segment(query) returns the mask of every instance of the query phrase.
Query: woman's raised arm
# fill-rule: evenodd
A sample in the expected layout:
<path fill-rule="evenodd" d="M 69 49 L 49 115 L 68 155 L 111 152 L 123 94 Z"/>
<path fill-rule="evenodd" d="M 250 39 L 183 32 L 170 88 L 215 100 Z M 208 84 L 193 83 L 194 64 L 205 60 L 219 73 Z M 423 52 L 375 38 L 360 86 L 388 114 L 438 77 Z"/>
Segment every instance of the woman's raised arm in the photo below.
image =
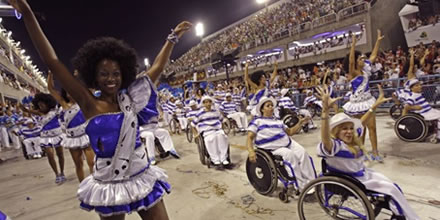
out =
<path fill-rule="evenodd" d="M 173 32 L 168 38 L 161 50 L 157 56 L 153 64 L 147 73 L 151 80 L 154 82 L 158 79 L 160 75 L 163 71 L 171 55 L 175 42 L 172 41 L 178 41 L 179 38 L 187 31 L 193 26 L 190 22 L 184 21 L 177 25 Z"/>
<path fill-rule="evenodd" d="M 23 19 L 29 35 L 40 56 L 50 70 L 52 70 L 56 77 L 61 83 L 63 88 L 71 95 L 80 106 L 83 111 L 87 111 L 89 109 L 94 108 L 95 99 L 90 91 L 85 87 L 76 79 L 74 77 L 65 66 L 58 58 L 55 51 L 42 30 L 29 4 L 24 0 L 9 0 L 10 4 L 19 12 L 23 15 Z"/>

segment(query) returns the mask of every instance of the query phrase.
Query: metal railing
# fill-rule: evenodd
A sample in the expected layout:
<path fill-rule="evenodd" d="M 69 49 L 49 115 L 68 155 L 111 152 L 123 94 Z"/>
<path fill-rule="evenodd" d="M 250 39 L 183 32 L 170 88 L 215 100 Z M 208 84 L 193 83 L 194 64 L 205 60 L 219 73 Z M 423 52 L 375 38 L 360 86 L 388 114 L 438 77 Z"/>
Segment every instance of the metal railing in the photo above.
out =
<path fill-rule="evenodd" d="M 422 76 L 417 79 L 423 82 L 422 89 L 423 87 L 422 93 L 426 100 L 432 105 L 440 105 L 440 74 Z M 405 81 L 408 79 L 404 78 L 396 78 L 398 79 L 377 80 L 369 82 L 371 94 L 377 98 L 379 94 L 377 87 L 378 84 L 382 85 L 383 90 L 386 97 L 391 97 L 393 93 L 400 89 L 404 88 L 403 86 Z M 347 93 L 351 91 L 349 88 L 349 83 L 344 84 L 338 84 L 334 85 L 334 91 L 336 97 L 345 97 Z M 306 95 L 307 94 L 301 93 L 291 95 L 292 100 L 295 104 L 295 106 L 303 106 Z M 349 100 L 345 98 L 338 101 L 338 106 L 341 107 Z M 387 108 L 394 104 L 390 101 L 381 105 L 381 107 Z M 300 91 L 307 89 L 311 89 L 311 87 L 307 88 L 301 88 Z"/>

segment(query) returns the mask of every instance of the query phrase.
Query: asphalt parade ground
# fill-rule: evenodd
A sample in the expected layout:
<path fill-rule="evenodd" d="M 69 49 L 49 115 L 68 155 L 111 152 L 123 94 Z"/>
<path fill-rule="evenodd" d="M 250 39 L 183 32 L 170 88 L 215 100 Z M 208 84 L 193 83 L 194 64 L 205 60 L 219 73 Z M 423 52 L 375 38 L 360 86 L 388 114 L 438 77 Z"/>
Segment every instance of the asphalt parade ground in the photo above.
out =
<path fill-rule="evenodd" d="M 185 135 L 172 135 L 176 150 L 182 155 L 180 160 L 171 158 L 160 161 L 157 165 L 167 171 L 172 188 L 172 193 L 164 197 L 170 219 L 298 219 L 297 210 L 298 198 L 290 198 L 290 203 L 283 203 L 278 198 L 278 192 L 282 189 L 281 182 L 272 196 L 263 196 L 258 194 L 249 183 L 246 175 L 245 168 L 247 153 L 245 146 L 246 138 L 239 134 L 235 135 L 229 134 L 229 140 L 231 147 L 231 158 L 234 165 L 234 169 L 221 171 L 201 165 L 196 144 L 187 142 Z M 78 184 L 73 163 L 69 153 L 65 149 L 65 173 L 68 181 L 59 186 L 54 183 L 55 177 L 48 163 L 46 158 L 35 160 L 25 160 L 19 151 L 0 151 L 0 157 L 3 161 L 0 165 L 0 210 L 5 213 L 14 220 L 23 220 L 42 219 L 53 220 L 100 219 L 95 213 L 81 210 L 76 195 Z M 440 220 L 440 186 L 438 182 L 440 178 L 440 144 L 422 143 L 407 143 L 398 139 L 393 130 L 394 123 L 389 116 L 378 116 L 377 123 L 379 149 L 385 156 L 383 164 L 372 162 L 367 162 L 367 166 L 382 173 L 398 184 L 404 192 L 409 202 L 421 219 L 432 220 Z M 303 146 L 313 158 L 318 172 L 320 172 L 320 159 L 316 157 L 316 147 L 320 139 L 319 130 L 313 130 L 308 133 L 302 133 L 292 137 Z M 126 216 L 126 219 L 141 219 L 136 213 Z M 376 219 L 390 219 L 385 213 Z M 365 146 L 370 149 L 368 138 Z M 314 122 L 319 125 L 319 119 Z"/>

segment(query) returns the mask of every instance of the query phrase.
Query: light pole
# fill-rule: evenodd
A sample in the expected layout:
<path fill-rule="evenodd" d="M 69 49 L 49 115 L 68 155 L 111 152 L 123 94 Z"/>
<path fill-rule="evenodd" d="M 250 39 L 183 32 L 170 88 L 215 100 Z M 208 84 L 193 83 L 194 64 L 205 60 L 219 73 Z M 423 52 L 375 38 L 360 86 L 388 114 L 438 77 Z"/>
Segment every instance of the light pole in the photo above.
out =
<path fill-rule="evenodd" d="M 264 4 L 266 9 L 267 10 L 269 9 L 267 7 L 270 0 L 256 0 L 256 3 L 259 4 Z"/>
<path fill-rule="evenodd" d="M 196 32 L 196 36 L 200 37 L 201 39 L 204 36 L 205 32 L 203 23 L 200 22 L 196 24 L 195 28 Z"/>

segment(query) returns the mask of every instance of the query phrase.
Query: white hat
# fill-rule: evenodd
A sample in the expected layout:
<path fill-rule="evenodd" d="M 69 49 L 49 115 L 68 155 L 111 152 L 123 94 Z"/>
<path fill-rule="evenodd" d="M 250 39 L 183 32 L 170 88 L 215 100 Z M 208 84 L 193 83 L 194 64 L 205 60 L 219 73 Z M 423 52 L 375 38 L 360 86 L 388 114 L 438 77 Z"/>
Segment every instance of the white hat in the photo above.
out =
<path fill-rule="evenodd" d="M 282 97 L 284 97 L 289 91 L 290 90 L 285 88 L 280 91 L 282 92 L 280 92 Z"/>
<path fill-rule="evenodd" d="M 354 118 L 351 117 L 344 113 L 339 113 L 335 115 L 330 119 L 330 130 L 341 124 L 348 122 L 350 122 L 354 124 L 354 129 L 356 130 L 363 127 L 362 124 L 361 120 Z"/>
<path fill-rule="evenodd" d="M 191 100 L 189 103 L 189 106 L 197 105 L 196 101 L 195 100 Z"/>
<path fill-rule="evenodd" d="M 226 92 L 225 97 L 232 96 L 231 93 L 227 93 Z"/>
<path fill-rule="evenodd" d="M 179 105 L 184 104 L 179 100 L 178 100 L 174 103 L 177 105 Z"/>
<path fill-rule="evenodd" d="M 202 103 L 206 100 L 208 99 L 212 101 L 214 104 L 215 101 L 212 97 L 208 96 L 203 96 L 201 100 L 201 104 Z"/>
<path fill-rule="evenodd" d="M 422 82 L 421 82 L 416 78 L 412 78 L 414 79 L 411 79 L 405 82 L 405 86 L 408 90 L 409 89 L 414 85 L 418 83 L 422 84 Z"/>
<path fill-rule="evenodd" d="M 263 97 L 258 103 L 256 106 L 256 116 L 261 117 L 262 115 L 261 108 L 265 102 L 271 101 L 274 107 L 275 108 L 277 104 L 276 100 L 270 97 Z"/>
<path fill-rule="evenodd" d="M 223 87 L 223 85 L 219 83 L 218 85 L 217 83 L 217 87 Z"/>

